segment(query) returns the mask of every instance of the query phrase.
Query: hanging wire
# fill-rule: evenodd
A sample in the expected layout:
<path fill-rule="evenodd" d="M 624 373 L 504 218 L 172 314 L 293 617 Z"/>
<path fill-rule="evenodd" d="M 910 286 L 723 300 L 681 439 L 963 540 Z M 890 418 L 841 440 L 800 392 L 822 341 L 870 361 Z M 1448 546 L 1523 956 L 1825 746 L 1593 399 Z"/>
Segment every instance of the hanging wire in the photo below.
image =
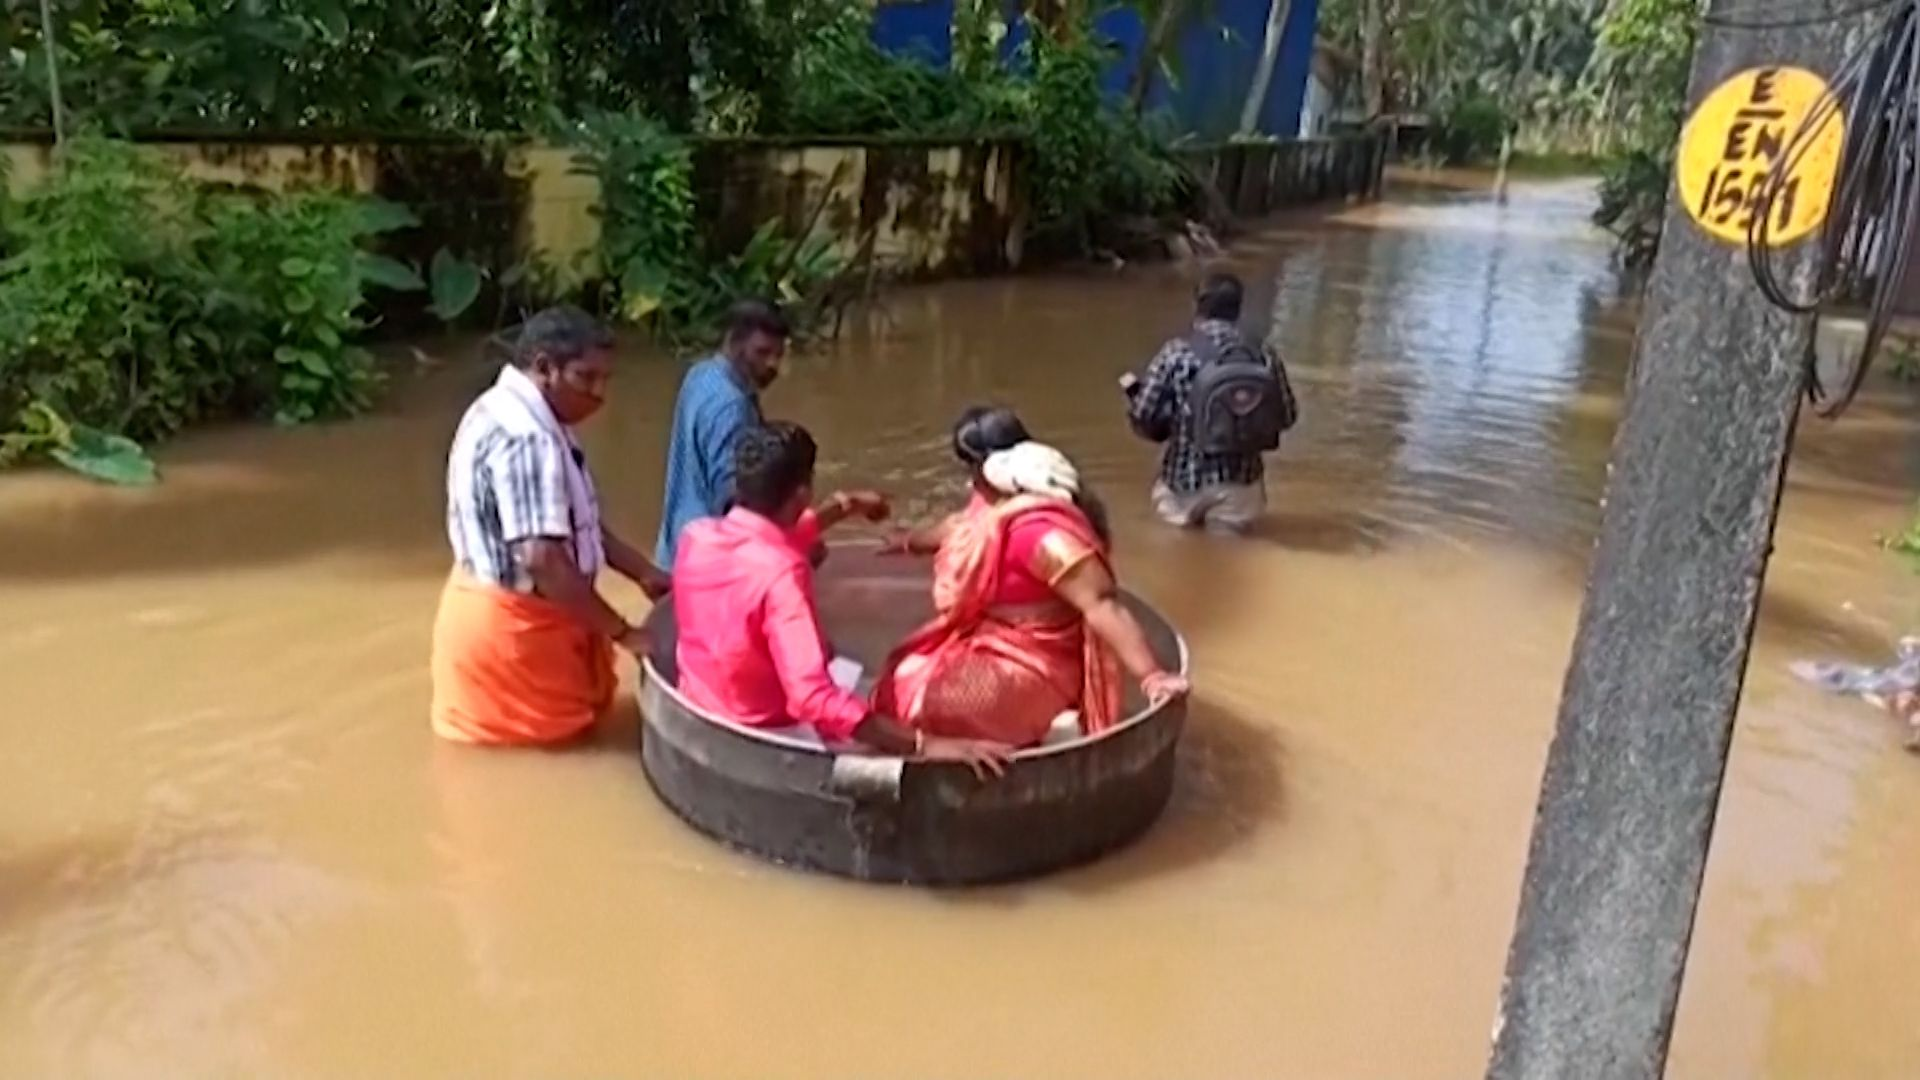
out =
<path fill-rule="evenodd" d="M 1769 301 L 1785 310 L 1817 316 L 1836 302 L 1867 295 L 1866 330 L 1860 349 L 1843 372 L 1837 392 L 1830 393 L 1820 380 L 1813 343 L 1808 344 L 1809 396 L 1820 414 L 1832 418 L 1844 410 L 1856 395 L 1887 332 L 1906 281 L 1909 258 L 1920 235 L 1920 0 L 1894 0 L 1851 12 L 1853 16 L 1887 9 L 1887 14 L 1841 64 L 1828 89 L 1786 143 L 1778 164 L 1756 197 L 1747 240 L 1748 259 L 1757 284 Z M 1774 241 L 1776 202 L 1788 188 L 1802 160 L 1835 122 L 1845 124 L 1843 144 L 1808 295 L 1795 296 L 1777 274 Z"/>
<path fill-rule="evenodd" d="M 1722 28 L 1757 31 L 1798 28 L 1846 20 L 1875 12 L 1894 5 L 1903 0 L 1868 0 L 1854 7 L 1835 12 L 1826 9 L 1824 5 L 1802 5 L 1795 14 L 1777 14 L 1765 18 L 1726 12 L 1707 13 L 1701 20 L 1704 25 Z"/>

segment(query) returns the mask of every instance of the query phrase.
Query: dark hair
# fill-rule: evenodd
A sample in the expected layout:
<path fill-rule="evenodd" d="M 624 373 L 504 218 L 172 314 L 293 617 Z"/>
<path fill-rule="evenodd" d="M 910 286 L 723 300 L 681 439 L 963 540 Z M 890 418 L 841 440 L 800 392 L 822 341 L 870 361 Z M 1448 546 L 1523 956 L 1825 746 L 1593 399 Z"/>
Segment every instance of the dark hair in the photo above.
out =
<path fill-rule="evenodd" d="M 1031 436 L 1014 410 L 1001 407 L 975 406 L 965 410 L 952 428 L 952 446 L 955 457 L 972 469 L 979 469 L 990 455 L 1030 440 Z"/>
<path fill-rule="evenodd" d="M 1112 536 L 1109 512 L 1103 500 L 1084 483 L 1074 499 L 1075 506 L 1085 515 L 1098 538 L 1110 548 L 1112 543 Z"/>
<path fill-rule="evenodd" d="M 1217 272 L 1208 275 L 1196 291 L 1195 302 L 1196 314 L 1199 318 L 1236 321 L 1240 318 L 1244 299 L 1244 285 L 1238 277 L 1229 273 Z"/>
<path fill-rule="evenodd" d="M 539 311 L 523 324 L 514 349 L 514 364 L 524 370 L 543 359 L 561 366 L 573 362 L 592 352 L 611 349 L 615 344 L 613 334 L 589 314 L 574 306 L 562 305 Z"/>
<path fill-rule="evenodd" d="M 753 333 L 759 333 L 783 340 L 791 337 L 791 325 L 783 311 L 775 304 L 756 299 L 747 299 L 736 302 L 728 311 L 726 322 L 726 339 L 729 343 L 741 341 Z"/>
<path fill-rule="evenodd" d="M 736 504 L 768 517 L 781 510 L 797 491 L 812 481 L 817 458 L 817 445 L 807 429 L 791 422 L 775 421 L 749 428 L 740 435 L 734 450 Z"/>

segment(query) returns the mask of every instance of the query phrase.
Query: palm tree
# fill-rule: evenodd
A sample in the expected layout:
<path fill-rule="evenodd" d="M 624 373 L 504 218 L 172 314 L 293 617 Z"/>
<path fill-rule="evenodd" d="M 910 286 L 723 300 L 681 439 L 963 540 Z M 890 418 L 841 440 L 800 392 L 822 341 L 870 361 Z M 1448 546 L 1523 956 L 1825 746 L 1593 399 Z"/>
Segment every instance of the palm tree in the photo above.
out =
<path fill-rule="evenodd" d="M 1155 77 L 1163 74 L 1171 81 L 1175 78 L 1177 46 L 1189 28 L 1203 20 L 1213 18 L 1214 0 L 1125 0 L 1125 5 L 1138 12 L 1147 30 L 1129 83 L 1129 99 L 1135 112 L 1141 111 L 1152 89 Z"/>
<path fill-rule="evenodd" d="M 1291 0 L 1269 0 L 1268 17 L 1265 27 L 1260 55 L 1241 114 L 1239 130 L 1241 135 L 1249 136 L 1254 134 L 1258 126 L 1260 116 L 1269 92 L 1291 9 Z"/>

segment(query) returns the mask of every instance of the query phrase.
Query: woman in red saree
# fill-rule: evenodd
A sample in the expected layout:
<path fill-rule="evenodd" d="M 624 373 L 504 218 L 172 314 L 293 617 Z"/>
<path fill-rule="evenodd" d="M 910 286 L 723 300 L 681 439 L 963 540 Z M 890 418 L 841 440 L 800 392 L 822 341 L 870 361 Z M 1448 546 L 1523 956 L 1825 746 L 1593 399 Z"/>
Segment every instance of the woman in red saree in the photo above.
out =
<path fill-rule="evenodd" d="M 955 452 L 975 473 L 969 507 L 932 529 L 896 539 L 895 550 L 933 552 L 936 618 L 909 637 L 889 658 L 875 692 L 875 709 L 931 734 L 999 741 L 1019 747 L 1041 743 L 1062 713 L 1078 712 L 1081 733 L 1096 734 L 1119 720 L 1122 704 L 1121 670 L 1137 678 L 1149 699 L 1157 701 L 1188 692 L 1184 678 L 1160 668 L 1139 625 L 1119 600 L 1104 523 L 1063 455 L 1032 440 L 1009 410 L 974 409 L 964 415 L 954 434 Z"/>

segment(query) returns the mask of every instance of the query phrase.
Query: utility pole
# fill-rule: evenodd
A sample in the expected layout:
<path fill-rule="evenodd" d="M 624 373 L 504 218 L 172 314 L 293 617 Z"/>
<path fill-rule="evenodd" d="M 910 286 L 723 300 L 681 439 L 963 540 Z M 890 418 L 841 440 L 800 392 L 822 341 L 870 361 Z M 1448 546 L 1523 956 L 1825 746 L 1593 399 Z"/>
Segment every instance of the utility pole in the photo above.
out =
<path fill-rule="evenodd" d="M 1756 175 L 1781 166 L 1780 149 L 1838 66 L 1858 18 L 1770 28 L 1728 25 L 1737 17 L 1780 10 L 1742 0 L 1713 0 L 1699 38 L 1688 95 L 1689 116 L 1637 339 L 1626 411 L 1614 444 L 1604 513 L 1538 805 L 1487 1074 L 1493 1080 L 1656 1077 L 1663 1073 L 1799 403 L 1812 321 L 1771 307 L 1753 282 L 1744 246 Z M 1776 200 L 1780 277 L 1805 287 L 1816 251 L 1809 240 L 1825 217 L 1842 123 L 1835 121 L 1793 174 L 1799 185 Z M 1859 10 L 1854 0 L 1812 0 L 1792 7 L 1797 22 Z"/>

